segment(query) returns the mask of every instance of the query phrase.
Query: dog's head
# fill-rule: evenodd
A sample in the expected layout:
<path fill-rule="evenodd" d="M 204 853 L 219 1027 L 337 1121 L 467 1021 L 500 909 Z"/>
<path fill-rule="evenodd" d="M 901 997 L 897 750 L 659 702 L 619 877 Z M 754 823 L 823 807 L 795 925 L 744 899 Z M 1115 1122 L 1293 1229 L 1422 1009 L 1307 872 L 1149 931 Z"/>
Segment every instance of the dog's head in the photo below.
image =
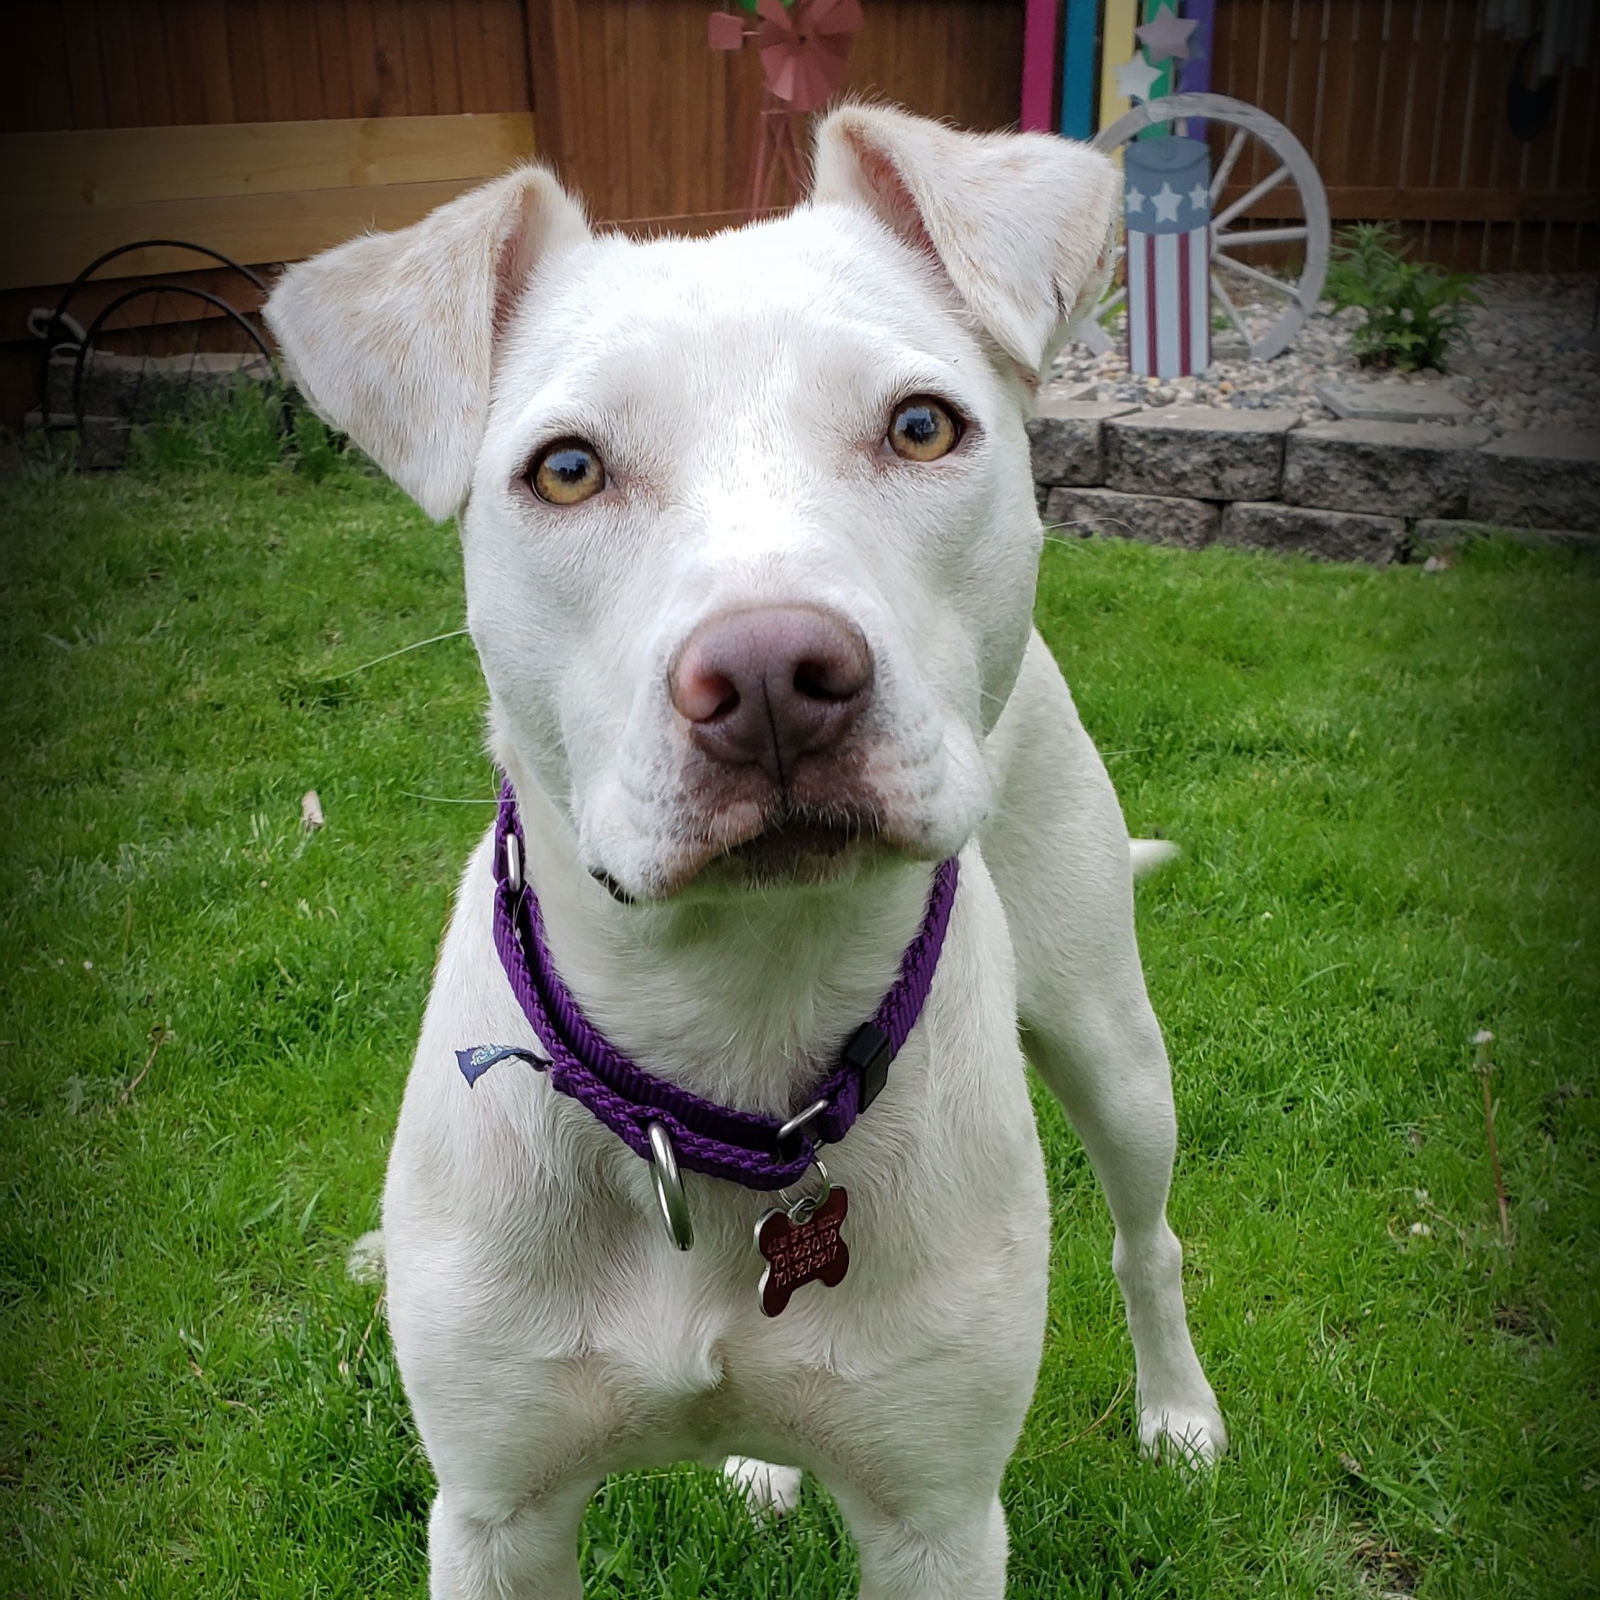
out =
<path fill-rule="evenodd" d="M 1064 330 L 1100 288 L 1116 206 L 1116 171 L 1087 148 L 1045 135 L 966 135 L 893 111 L 849 107 L 821 125 L 813 200 L 781 218 L 708 237 L 637 243 L 592 231 L 548 172 L 527 167 L 455 200 L 409 230 L 361 238 L 289 270 L 266 313 L 305 395 L 437 518 L 461 510 L 469 618 L 489 687 L 494 745 L 570 818 L 582 864 L 623 896 L 647 900 L 699 887 L 821 878 L 877 857 L 940 857 L 961 847 L 990 803 L 981 742 L 1008 697 L 1028 635 L 1040 534 L 1024 429 L 1032 389 Z"/>

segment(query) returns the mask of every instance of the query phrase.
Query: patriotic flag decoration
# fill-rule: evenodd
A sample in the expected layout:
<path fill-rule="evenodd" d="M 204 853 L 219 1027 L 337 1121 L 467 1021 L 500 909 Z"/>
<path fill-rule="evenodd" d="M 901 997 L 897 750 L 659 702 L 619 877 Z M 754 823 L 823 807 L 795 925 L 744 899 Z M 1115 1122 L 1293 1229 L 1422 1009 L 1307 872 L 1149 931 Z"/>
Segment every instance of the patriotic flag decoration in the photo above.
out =
<path fill-rule="evenodd" d="M 1209 363 L 1209 276 L 1210 172 L 1207 145 L 1198 139 L 1175 137 L 1133 141 L 1124 147 L 1128 358 L 1133 374 L 1166 378 L 1201 373 Z"/>

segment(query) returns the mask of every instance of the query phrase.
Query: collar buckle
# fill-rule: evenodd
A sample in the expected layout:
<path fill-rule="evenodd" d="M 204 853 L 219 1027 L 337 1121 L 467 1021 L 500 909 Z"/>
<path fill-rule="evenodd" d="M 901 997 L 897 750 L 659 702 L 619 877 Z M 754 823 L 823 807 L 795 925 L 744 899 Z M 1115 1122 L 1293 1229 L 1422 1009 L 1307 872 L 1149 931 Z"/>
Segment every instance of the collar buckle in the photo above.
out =
<path fill-rule="evenodd" d="M 871 1022 L 858 1028 L 847 1042 L 841 1054 L 841 1065 L 855 1073 L 860 1086 L 857 1113 L 867 1110 L 885 1086 L 894 1052 L 888 1035 Z"/>

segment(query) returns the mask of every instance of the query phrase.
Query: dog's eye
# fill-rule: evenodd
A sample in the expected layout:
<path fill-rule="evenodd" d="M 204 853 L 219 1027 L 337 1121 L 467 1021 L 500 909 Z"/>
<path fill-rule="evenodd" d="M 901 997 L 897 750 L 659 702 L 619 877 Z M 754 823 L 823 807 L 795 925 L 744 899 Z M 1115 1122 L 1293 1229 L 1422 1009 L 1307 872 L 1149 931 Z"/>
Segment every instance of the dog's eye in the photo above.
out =
<path fill-rule="evenodd" d="M 563 506 L 576 504 L 597 494 L 606 484 L 605 469 L 596 451 L 583 440 L 568 439 L 555 442 L 541 451 L 532 463 L 527 476 L 529 483 L 539 497 L 549 503 Z"/>
<path fill-rule="evenodd" d="M 931 462 L 949 453 L 961 439 L 962 425 L 944 404 L 930 396 L 915 396 L 901 403 L 894 414 L 886 438 L 891 449 L 903 459 L 920 462 Z"/>

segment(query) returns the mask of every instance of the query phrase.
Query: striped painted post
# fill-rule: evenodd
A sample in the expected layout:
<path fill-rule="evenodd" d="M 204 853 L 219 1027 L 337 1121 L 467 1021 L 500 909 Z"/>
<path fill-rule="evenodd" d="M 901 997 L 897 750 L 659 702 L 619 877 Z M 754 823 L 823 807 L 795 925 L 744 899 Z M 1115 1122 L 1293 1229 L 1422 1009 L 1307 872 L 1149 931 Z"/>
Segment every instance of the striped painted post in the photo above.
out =
<path fill-rule="evenodd" d="M 1215 0 L 1186 0 L 1183 14 L 1199 23 L 1190 39 L 1190 56 L 1181 63 L 1176 88 L 1177 93 L 1208 93 L 1211 85 L 1210 73 L 1215 31 Z M 1205 138 L 1208 124 L 1202 119 L 1194 119 L 1187 125 L 1191 137 Z"/>
<path fill-rule="evenodd" d="M 1201 373 L 1209 363 L 1209 153 L 1203 141 L 1177 136 L 1145 142 L 1133 141 L 1124 147 L 1128 362 L 1134 375 L 1167 378 Z"/>
<path fill-rule="evenodd" d="M 1027 0 L 1025 16 L 1020 127 L 1024 131 L 1049 131 L 1054 125 L 1056 30 L 1059 0 Z"/>
<path fill-rule="evenodd" d="M 1099 27 L 1099 0 L 1066 0 L 1062 48 L 1060 132 L 1066 137 L 1089 140 L 1097 130 L 1096 108 L 1099 67 L 1096 44 Z"/>
<path fill-rule="evenodd" d="M 1215 0 L 1186 0 L 1182 15 L 1199 23 L 1190 40 L 1190 55 L 1180 64 L 1176 88 L 1178 93 L 1204 93 L 1210 90 L 1210 71 L 1215 29 Z"/>
<path fill-rule="evenodd" d="M 1115 69 L 1133 56 L 1136 43 L 1135 30 L 1138 19 L 1138 0 L 1105 0 L 1101 31 L 1101 63 L 1098 123 L 1102 130 L 1131 110 L 1131 102 L 1118 91 Z"/>
<path fill-rule="evenodd" d="M 1171 61 L 1155 62 L 1152 58 L 1152 65 L 1160 66 L 1160 74 L 1152 85 L 1150 99 L 1161 98 L 1173 92 L 1176 62 Z M 1180 0 L 1142 0 L 1140 22 L 1147 23 L 1155 21 L 1160 11 L 1164 9 L 1178 13 L 1181 9 Z M 1166 136 L 1170 131 L 1170 125 L 1162 124 L 1155 128 L 1145 130 L 1144 135 Z"/>

